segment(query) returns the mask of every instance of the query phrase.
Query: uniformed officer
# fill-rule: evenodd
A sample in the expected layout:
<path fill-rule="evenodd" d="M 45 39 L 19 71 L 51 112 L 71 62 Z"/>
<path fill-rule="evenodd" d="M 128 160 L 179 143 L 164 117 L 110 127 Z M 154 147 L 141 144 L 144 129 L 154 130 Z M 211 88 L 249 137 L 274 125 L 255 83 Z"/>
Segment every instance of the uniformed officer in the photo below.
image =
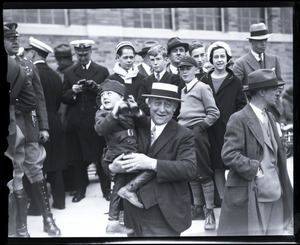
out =
<path fill-rule="evenodd" d="M 110 180 L 104 173 L 100 163 L 103 148 L 105 147 L 105 142 L 104 138 L 96 133 L 94 127 L 95 114 L 98 108 L 96 104 L 96 96 L 98 92 L 98 84 L 102 83 L 108 76 L 109 72 L 107 68 L 99 65 L 91 60 L 93 40 L 76 40 L 69 43 L 74 46 L 75 53 L 78 61 L 74 66 L 65 73 L 63 85 L 63 103 L 68 105 L 65 121 L 66 129 L 65 128 L 67 142 L 68 156 L 69 163 L 72 164 L 74 171 L 74 183 L 76 192 L 71 202 L 79 202 L 85 197 L 86 189 L 89 181 L 88 179 L 87 168 L 90 163 L 95 163 L 97 168 L 97 173 L 100 179 L 101 189 L 105 198 L 109 201 L 110 195 Z"/>
<path fill-rule="evenodd" d="M 13 191 L 16 202 L 16 232 L 15 236 L 20 237 L 30 237 L 27 228 L 27 199 L 26 192 L 23 187 L 22 178 L 25 174 L 32 185 L 39 206 L 42 211 L 43 216 L 44 230 L 50 236 L 60 236 L 61 232 L 55 223 L 50 209 L 49 200 L 46 182 L 44 178 L 42 169 L 46 154 L 44 147 L 41 143 L 45 143 L 49 137 L 49 132 L 48 119 L 43 90 L 36 68 L 32 63 L 27 60 L 21 58 L 16 55 L 19 49 L 19 35 L 16 29 L 18 24 L 14 23 L 4 24 L 4 45 L 8 55 L 15 59 L 19 66 L 26 70 L 27 74 L 26 81 L 26 86 L 23 86 L 20 93 L 13 103 L 15 104 L 15 113 L 16 123 L 15 132 L 16 136 L 15 149 L 12 153 L 8 155 L 12 161 L 14 169 Z"/>

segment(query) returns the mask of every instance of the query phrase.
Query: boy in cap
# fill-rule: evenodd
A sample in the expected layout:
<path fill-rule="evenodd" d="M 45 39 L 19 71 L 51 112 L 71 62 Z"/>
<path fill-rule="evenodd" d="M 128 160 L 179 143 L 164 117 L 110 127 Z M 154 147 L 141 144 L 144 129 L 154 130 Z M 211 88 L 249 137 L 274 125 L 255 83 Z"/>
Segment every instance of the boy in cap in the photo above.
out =
<path fill-rule="evenodd" d="M 105 138 L 107 146 L 107 150 L 103 156 L 103 165 L 106 166 L 110 164 L 114 159 L 122 154 L 129 154 L 137 151 L 137 138 L 134 127 L 138 126 L 142 127 L 147 124 L 148 119 L 144 113 L 138 108 L 137 104 L 134 100 L 133 96 L 130 96 L 125 103 L 124 99 L 126 92 L 126 86 L 115 80 L 106 79 L 104 83 L 101 84 L 99 93 L 101 100 L 101 105 L 95 116 L 95 129 L 97 133 Z M 120 197 L 125 198 L 131 202 L 134 205 L 140 208 L 144 207 L 139 201 L 135 192 L 141 185 L 149 180 L 153 175 L 153 171 L 144 171 L 131 181 L 131 182 L 126 185 L 128 177 L 126 174 L 117 174 L 113 176 L 114 186 L 110 202 L 109 215 L 109 223 L 106 229 L 107 233 L 131 233 L 131 230 L 119 224 L 120 202 Z M 129 112 L 123 109 L 127 107 L 131 108 Z"/>
<path fill-rule="evenodd" d="M 65 73 L 68 69 L 74 65 L 73 56 L 73 55 L 71 51 L 70 45 L 62 43 L 55 47 L 54 48 L 54 56 L 57 62 L 58 68 L 57 66 L 57 71 L 63 80 L 63 77 Z"/>
<path fill-rule="evenodd" d="M 214 230 L 216 227 L 215 218 L 213 209 L 214 205 L 214 177 L 210 155 L 211 155 L 211 148 L 207 129 L 213 125 L 221 115 L 216 105 L 212 90 L 210 86 L 198 80 L 195 74 L 197 66 L 196 60 L 189 56 L 183 58 L 178 66 L 181 78 L 185 81 L 186 87 L 182 90 L 181 95 L 182 100 L 181 105 L 180 112 L 178 116 L 178 123 L 192 130 L 195 136 L 195 143 L 197 162 L 197 177 L 190 182 L 193 197 L 192 214 L 192 219 L 205 219 L 204 230 Z"/>
<path fill-rule="evenodd" d="M 134 46 L 131 42 L 127 41 L 122 41 L 116 45 L 115 49 L 117 62 L 115 64 L 113 68 L 114 73 L 107 78 L 118 81 L 126 86 L 126 93 L 125 97 L 132 94 L 134 98 L 137 102 L 138 91 L 144 77 L 144 75 L 140 73 L 138 68 L 136 64 L 134 64 L 135 55 L 136 55 Z"/>

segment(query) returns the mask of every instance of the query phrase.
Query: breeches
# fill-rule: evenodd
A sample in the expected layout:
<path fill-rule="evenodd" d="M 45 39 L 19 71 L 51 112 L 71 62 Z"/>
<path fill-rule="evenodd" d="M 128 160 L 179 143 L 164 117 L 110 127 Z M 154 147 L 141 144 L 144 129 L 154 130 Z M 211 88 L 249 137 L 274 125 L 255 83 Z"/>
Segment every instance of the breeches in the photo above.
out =
<path fill-rule="evenodd" d="M 22 177 L 23 177 L 24 173 L 32 184 L 43 179 L 43 163 L 46 157 L 46 152 L 43 146 L 37 142 L 26 143 L 24 135 L 17 125 L 16 133 L 15 154 L 12 160 L 13 166 L 14 167 L 13 174 L 14 179 L 13 180 L 13 187 L 14 191 L 23 189 Z"/>

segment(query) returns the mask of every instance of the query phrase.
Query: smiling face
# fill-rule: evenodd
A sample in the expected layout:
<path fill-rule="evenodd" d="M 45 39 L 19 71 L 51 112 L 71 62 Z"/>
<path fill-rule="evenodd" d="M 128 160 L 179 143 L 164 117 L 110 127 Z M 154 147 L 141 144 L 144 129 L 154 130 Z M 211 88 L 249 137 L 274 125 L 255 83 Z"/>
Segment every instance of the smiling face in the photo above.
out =
<path fill-rule="evenodd" d="M 123 96 L 113 91 L 103 91 L 101 94 L 101 103 L 103 106 L 105 110 L 112 110 L 116 102 L 123 99 Z"/>
<path fill-rule="evenodd" d="M 178 102 L 172 100 L 160 98 L 149 98 L 148 104 L 149 104 L 150 109 L 150 113 L 152 121 L 157 125 L 162 125 L 168 123 L 172 118 L 175 110 L 176 110 L 178 103 Z"/>
<path fill-rule="evenodd" d="M 227 57 L 226 52 L 224 48 L 220 48 L 215 50 L 214 51 L 212 55 L 212 59 L 214 67 L 215 70 L 222 71 L 226 69 L 227 61 Z"/>
<path fill-rule="evenodd" d="M 195 78 L 195 73 L 196 67 L 194 66 L 180 66 L 179 69 L 180 76 L 184 81 L 185 83 L 189 83 L 191 81 Z"/>

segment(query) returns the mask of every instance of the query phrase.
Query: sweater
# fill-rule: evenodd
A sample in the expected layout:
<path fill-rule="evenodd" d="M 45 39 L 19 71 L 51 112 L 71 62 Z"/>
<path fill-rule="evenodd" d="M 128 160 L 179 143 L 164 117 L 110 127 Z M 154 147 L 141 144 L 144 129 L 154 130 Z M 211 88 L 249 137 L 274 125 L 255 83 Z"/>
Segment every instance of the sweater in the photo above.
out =
<path fill-rule="evenodd" d="M 181 93 L 181 98 L 184 102 L 181 103 L 181 107 L 180 112 L 178 118 L 178 123 L 184 126 L 188 127 L 192 127 L 196 125 L 196 124 L 200 124 L 203 131 L 209 127 L 214 124 L 220 115 L 219 109 L 217 108 L 213 94 L 210 86 L 199 81 L 186 93 L 184 88 Z"/>

